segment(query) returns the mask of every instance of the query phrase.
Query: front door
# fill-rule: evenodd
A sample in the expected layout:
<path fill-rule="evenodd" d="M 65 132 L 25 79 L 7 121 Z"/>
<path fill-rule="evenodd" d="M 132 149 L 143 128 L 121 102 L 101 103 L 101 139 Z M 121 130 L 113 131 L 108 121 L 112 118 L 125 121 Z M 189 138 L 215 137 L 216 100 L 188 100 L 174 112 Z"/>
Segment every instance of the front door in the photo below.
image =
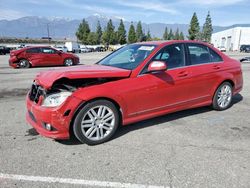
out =
<path fill-rule="evenodd" d="M 134 78 L 133 83 L 136 87 L 136 91 L 134 93 L 136 94 L 134 104 L 136 107 L 135 111 L 129 115 L 138 115 L 146 113 L 150 113 L 156 111 L 170 109 L 176 109 L 184 105 L 188 102 L 189 98 L 190 74 L 187 67 L 185 65 L 185 55 L 184 44 L 179 43 L 171 45 L 165 47 L 156 54 L 152 61 L 163 61 L 167 64 L 168 70 L 160 72 L 147 73 L 147 67 L 145 67 L 141 74 L 136 78 Z"/>

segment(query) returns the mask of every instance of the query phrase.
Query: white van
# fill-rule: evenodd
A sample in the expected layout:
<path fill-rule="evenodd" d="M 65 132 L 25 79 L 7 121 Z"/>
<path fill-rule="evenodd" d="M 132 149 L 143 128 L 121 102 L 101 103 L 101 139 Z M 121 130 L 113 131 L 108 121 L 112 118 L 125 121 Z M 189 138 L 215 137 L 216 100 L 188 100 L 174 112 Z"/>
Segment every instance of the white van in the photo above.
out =
<path fill-rule="evenodd" d="M 74 42 L 65 42 L 65 46 L 67 47 L 67 51 L 69 52 L 76 53 L 81 53 L 80 45 L 78 43 Z"/>

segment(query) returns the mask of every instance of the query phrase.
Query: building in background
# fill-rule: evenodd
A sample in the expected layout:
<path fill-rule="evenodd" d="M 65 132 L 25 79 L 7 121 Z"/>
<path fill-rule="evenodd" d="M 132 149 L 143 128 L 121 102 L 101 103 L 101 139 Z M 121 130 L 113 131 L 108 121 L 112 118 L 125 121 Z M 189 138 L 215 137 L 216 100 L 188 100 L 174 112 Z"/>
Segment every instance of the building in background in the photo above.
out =
<path fill-rule="evenodd" d="M 241 45 L 246 45 L 250 44 L 250 27 L 235 27 L 233 28 L 218 32 L 212 34 L 212 38 L 211 41 L 214 46 L 218 48 L 223 47 L 225 47 L 227 51 L 239 51 Z"/>

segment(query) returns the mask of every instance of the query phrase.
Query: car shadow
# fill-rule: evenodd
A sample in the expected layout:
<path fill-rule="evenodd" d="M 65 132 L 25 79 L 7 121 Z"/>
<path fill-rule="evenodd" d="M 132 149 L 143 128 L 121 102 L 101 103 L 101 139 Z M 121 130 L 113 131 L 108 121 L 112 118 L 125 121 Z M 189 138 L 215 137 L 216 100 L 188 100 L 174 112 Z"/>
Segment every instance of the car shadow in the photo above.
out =
<path fill-rule="evenodd" d="M 147 128 L 153 126 L 160 124 L 169 122 L 175 120 L 184 118 L 190 116 L 194 115 L 199 114 L 205 113 L 213 110 L 212 108 L 208 107 L 201 107 L 197 108 L 191 109 L 168 114 L 154 118 L 153 118 L 135 123 L 125 126 L 120 126 L 113 137 L 108 141 L 118 138 L 130 132 L 135 131 L 139 129 Z M 60 143 L 66 145 L 76 145 L 83 144 L 79 141 L 73 136 L 73 137 L 68 140 L 63 140 L 57 141 Z M 243 100 L 243 96 L 240 94 L 238 94 L 234 96 L 232 100 L 232 105 L 231 107 L 240 102 Z"/>

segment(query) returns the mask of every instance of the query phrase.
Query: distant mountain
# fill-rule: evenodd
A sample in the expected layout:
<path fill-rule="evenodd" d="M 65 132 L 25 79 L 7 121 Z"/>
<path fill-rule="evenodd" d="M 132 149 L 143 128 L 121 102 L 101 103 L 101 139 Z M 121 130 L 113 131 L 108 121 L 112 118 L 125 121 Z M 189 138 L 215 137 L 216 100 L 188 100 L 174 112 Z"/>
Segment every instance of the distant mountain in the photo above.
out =
<path fill-rule="evenodd" d="M 0 37 L 12 37 L 23 38 L 27 37 L 32 38 L 39 38 L 48 36 L 48 30 L 51 37 L 54 38 L 61 39 L 66 38 L 75 40 L 75 33 L 81 20 L 74 19 L 74 20 L 63 18 L 59 18 L 57 17 L 53 18 L 49 18 L 33 16 L 27 16 L 29 17 L 24 17 L 14 20 L 0 20 Z M 147 24 L 142 22 L 143 29 L 145 33 L 150 30 L 152 36 L 161 38 L 164 32 L 165 26 L 174 31 L 178 28 L 184 33 L 185 37 L 187 35 L 189 24 L 173 24 L 155 23 Z M 92 31 L 95 31 L 97 22 L 99 20 L 103 30 L 110 18 L 111 18 L 116 29 L 118 28 L 121 18 L 115 17 L 108 17 L 96 14 L 85 18 L 88 22 Z M 230 26 L 226 27 L 214 26 L 214 32 L 216 32 L 238 26 L 245 27 L 250 27 L 250 24 L 237 24 Z M 131 22 L 125 21 L 124 22 L 125 27 L 128 32 Z M 135 26 L 138 22 L 134 22 Z"/>

